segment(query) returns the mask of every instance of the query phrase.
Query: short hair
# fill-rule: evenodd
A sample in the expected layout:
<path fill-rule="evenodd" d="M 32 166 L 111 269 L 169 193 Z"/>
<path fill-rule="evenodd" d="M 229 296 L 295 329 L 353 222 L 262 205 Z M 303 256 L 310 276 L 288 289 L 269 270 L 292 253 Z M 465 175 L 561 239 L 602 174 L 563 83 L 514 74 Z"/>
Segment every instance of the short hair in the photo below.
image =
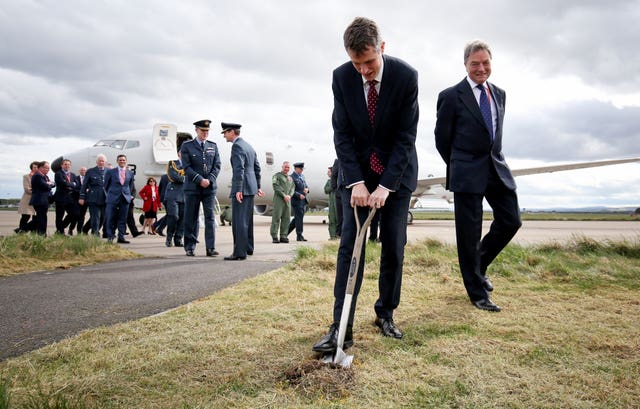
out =
<path fill-rule="evenodd" d="M 65 163 L 65 162 L 69 162 L 67 163 L 71 164 L 71 160 L 69 159 L 63 159 L 61 163 L 61 165 Z"/>
<path fill-rule="evenodd" d="M 473 40 L 466 45 L 464 51 L 464 63 L 465 65 L 470 55 L 478 51 L 484 50 L 488 52 L 491 59 L 492 55 L 490 47 L 487 43 L 481 40 Z"/>
<path fill-rule="evenodd" d="M 47 161 L 41 161 L 39 162 L 38 163 L 38 168 L 40 168 L 50 163 Z"/>
<path fill-rule="evenodd" d="M 125 154 L 119 154 L 116 159 L 117 160 L 118 160 L 122 157 L 126 159 L 127 159 L 127 158 Z"/>
<path fill-rule="evenodd" d="M 39 161 L 34 161 L 30 163 L 29 168 L 30 172 L 32 170 L 34 166 L 38 167 Z"/>
<path fill-rule="evenodd" d="M 96 161 L 97 163 L 98 159 L 103 158 L 105 162 L 107 162 L 107 158 L 106 155 L 101 153 L 96 156 Z"/>
<path fill-rule="evenodd" d="M 351 50 L 357 54 L 365 52 L 369 47 L 373 47 L 375 51 L 379 51 L 382 40 L 377 24 L 373 20 L 363 17 L 356 17 L 350 25 L 346 29 L 343 36 L 344 46 L 347 51 Z"/>

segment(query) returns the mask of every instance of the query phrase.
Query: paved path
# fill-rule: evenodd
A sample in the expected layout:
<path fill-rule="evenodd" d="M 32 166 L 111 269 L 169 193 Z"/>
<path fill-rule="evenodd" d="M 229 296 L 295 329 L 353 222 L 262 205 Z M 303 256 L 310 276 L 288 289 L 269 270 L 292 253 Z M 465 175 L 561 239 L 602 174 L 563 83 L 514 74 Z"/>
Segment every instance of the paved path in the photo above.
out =
<path fill-rule="evenodd" d="M 185 257 L 182 248 L 164 247 L 164 238 L 159 236 L 139 236 L 126 246 L 146 258 L 70 269 L 30 273 L 11 277 L 0 278 L 0 360 L 19 355 L 76 334 L 85 329 L 136 319 L 158 313 L 190 302 L 247 278 L 279 268 L 294 258 L 296 248 L 301 244 L 318 248 L 327 243 L 328 233 L 324 217 L 311 215 L 305 218 L 305 235 L 309 241 L 304 243 L 272 244 L 268 233 L 270 218 L 255 216 L 256 253 L 245 261 L 225 262 L 221 257 L 232 253 L 231 230 L 229 226 L 219 226 L 216 232 L 216 243 L 221 256 L 214 258 L 204 257 L 204 247 L 199 245 L 196 258 Z M 576 234 L 583 234 L 596 239 L 640 239 L 640 222 L 539 222 L 526 222 L 514 241 L 524 244 L 553 240 L 564 240 Z M 417 221 L 407 229 L 410 241 L 429 237 L 451 243 L 455 241 L 453 221 Z M 10 235 L 18 220 L 17 213 L 0 211 L 0 235 Z M 55 218 L 51 212 L 49 221 Z"/>

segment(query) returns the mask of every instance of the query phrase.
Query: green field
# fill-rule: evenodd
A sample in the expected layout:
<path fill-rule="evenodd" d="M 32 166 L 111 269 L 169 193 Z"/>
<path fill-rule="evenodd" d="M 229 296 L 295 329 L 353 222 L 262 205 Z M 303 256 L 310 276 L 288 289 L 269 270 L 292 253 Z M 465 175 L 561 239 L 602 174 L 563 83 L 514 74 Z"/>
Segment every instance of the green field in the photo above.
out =
<path fill-rule="evenodd" d="M 431 240 L 409 245 L 406 254 L 402 300 L 394 318 L 406 336 L 400 341 L 381 337 L 372 323 L 377 289 L 379 246 L 368 244 L 365 277 L 354 328 L 354 366 L 348 370 L 320 364 L 309 348 L 326 330 L 331 314 L 333 277 L 337 244 L 331 243 L 320 252 L 300 246 L 297 260 L 284 268 L 250 279 L 162 315 L 87 331 L 61 342 L 0 363 L 0 408 L 455 408 L 637 408 L 640 397 L 640 242 L 597 242 L 583 237 L 567 243 L 530 246 L 509 245 L 488 271 L 496 287 L 492 299 L 504 309 L 499 314 L 475 310 L 466 297 L 457 266 L 455 247 Z"/>

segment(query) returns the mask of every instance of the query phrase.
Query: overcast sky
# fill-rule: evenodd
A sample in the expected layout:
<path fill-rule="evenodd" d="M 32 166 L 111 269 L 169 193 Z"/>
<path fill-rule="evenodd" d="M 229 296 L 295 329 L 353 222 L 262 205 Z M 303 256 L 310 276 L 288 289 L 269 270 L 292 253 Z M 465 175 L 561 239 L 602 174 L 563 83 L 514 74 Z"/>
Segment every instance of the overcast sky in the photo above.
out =
<path fill-rule="evenodd" d="M 52 160 L 60 155 L 90 145 L 109 134 L 135 129 L 150 129 L 157 122 L 176 123 L 179 130 L 192 131 L 194 119 L 241 122 L 247 139 L 264 137 L 331 142 L 331 71 L 348 59 L 342 44 L 342 32 L 356 15 L 376 19 L 386 42 L 386 53 L 406 60 L 420 72 L 420 117 L 417 146 L 426 153 L 420 165 L 422 174 L 444 175 L 444 166 L 434 147 L 435 104 L 438 92 L 464 78 L 463 46 L 475 37 L 486 40 L 493 48 L 492 82 L 506 90 L 507 98 L 503 150 L 512 168 L 591 160 L 640 157 L 640 29 L 640 0 L 547 0 L 527 1 L 505 0 L 428 2 L 424 1 L 265 1 L 168 1 L 62 1 L 3 0 L 0 17 L 0 198 L 20 197 L 22 177 L 32 160 Z M 610 167 L 517 178 L 521 207 L 620 205 L 640 206 L 640 163 Z"/>

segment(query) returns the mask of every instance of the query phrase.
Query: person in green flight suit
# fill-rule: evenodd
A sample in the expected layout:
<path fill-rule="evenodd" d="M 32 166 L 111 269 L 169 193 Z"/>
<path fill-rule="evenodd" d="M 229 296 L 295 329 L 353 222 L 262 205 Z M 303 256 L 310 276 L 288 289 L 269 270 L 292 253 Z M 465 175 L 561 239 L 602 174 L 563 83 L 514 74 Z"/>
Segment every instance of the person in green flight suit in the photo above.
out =
<path fill-rule="evenodd" d="M 328 179 L 324 187 L 324 192 L 329 195 L 328 216 L 329 222 L 328 231 L 329 229 L 330 240 L 334 240 L 337 239 L 336 229 L 337 227 L 337 216 L 336 203 L 335 192 L 332 186 L 331 178 L 332 174 L 332 166 L 329 166 L 327 173 Z"/>
<path fill-rule="evenodd" d="M 273 189 L 274 193 L 273 198 L 273 204 L 272 219 L 270 231 L 273 243 L 288 243 L 289 241 L 287 237 L 288 233 L 289 222 L 291 217 L 291 197 L 294 192 L 295 186 L 292 178 L 289 174 L 290 168 L 290 163 L 286 161 L 282 163 L 282 171 L 273 175 L 272 180 Z"/>

